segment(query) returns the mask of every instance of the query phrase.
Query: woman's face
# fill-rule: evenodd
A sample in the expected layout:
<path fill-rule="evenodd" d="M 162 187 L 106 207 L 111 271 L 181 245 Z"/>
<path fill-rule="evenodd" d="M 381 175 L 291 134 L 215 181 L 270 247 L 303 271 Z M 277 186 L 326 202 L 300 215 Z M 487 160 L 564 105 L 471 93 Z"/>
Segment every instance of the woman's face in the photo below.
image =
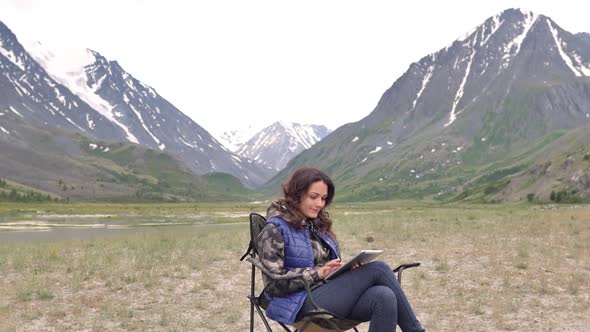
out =
<path fill-rule="evenodd" d="M 318 214 L 325 206 L 328 195 L 328 186 L 322 181 L 318 181 L 311 184 L 307 192 L 302 195 L 300 205 L 299 203 L 299 208 L 305 217 L 310 218 L 317 218 Z"/>

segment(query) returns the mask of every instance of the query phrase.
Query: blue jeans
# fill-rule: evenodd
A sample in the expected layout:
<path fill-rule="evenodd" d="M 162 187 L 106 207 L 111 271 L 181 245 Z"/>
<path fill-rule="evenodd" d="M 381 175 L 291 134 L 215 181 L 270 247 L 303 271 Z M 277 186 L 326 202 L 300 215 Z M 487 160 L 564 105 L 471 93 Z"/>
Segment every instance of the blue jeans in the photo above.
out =
<path fill-rule="evenodd" d="M 319 306 L 340 317 L 360 321 L 370 321 L 369 332 L 384 332 L 395 331 L 398 324 L 403 332 L 420 332 L 424 331 L 413 311 L 391 268 L 386 263 L 379 261 L 374 261 L 346 273 L 313 290 L 312 295 Z M 299 313 L 309 312 L 314 309 L 308 298 Z"/>

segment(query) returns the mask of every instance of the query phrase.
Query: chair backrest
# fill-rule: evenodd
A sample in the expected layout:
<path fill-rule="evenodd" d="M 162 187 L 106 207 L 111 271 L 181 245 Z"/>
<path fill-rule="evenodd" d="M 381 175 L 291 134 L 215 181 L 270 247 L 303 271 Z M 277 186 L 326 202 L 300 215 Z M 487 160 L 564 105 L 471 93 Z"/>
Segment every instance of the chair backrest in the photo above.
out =
<path fill-rule="evenodd" d="M 250 332 L 254 332 L 254 308 L 257 311 L 266 328 L 267 331 L 272 332 L 272 330 L 265 316 L 261 310 L 266 308 L 267 302 L 263 296 L 256 296 L 256 267 L 253 263 L 251 269 L 251 283 L 250 294 L 248 297 L 250 301 Z M 255 213 L 251 213 L 249 216 L 250 238 L 249 245 L 246 252 L 240 259 L 240 261 L 244 260 L 248 255 L 254 260 L 258 254 L 257 239 L 259 235 L 266 223 L 266 219 L 262 215 Z"/>
<path fill-rule="evenodd" d="M 258 255 L 258 252 L 256 244 L 258 236 L 262 230 L 266 223 L 266 218 L 261 215 L 257 213 L 252 213 L 249 215 L 250 223 L 250 239 L 253 252 L 256 255 Z"/>

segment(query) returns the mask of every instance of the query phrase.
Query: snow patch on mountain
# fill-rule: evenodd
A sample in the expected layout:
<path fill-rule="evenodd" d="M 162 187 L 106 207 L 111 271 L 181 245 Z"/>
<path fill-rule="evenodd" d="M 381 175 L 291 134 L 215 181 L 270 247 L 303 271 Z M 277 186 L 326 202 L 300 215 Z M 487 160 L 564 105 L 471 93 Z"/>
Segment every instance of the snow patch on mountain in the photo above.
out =
<path fill-rule="evenodd" d="M 280 121 L 279 123 L 286 131 L 290 136 L 296 138 L 299 144 L 303 145 L 304 149 L 308 149 L 322 138 L 319 134 L 317 130 L 314 126 L 306 125 L 300 125 L 296 123 L 289 123 Z"/>
<path fill-rule="evenodd" d="M 38 42 L 28 42 L 23 44 L 29 53 L 44 69 L 53 79 L 66 87 L 99 113 L 118 126 L 125 131 L 128 140 L 134 143 L 139 143 L 138 139 L 130 132 L 129 128 L 117 120 L 116 116 L 113 112 L 113 106 L 95 93 L 101 87 L 102 80 L 91 86 L 88 83 L 88 77 L 84 68 L 96 62 L 96 57 L 93 51 L 89 49 L 71 49 L 49 48 Z"/>
<path fill-rule="evenodd" d="M 453 123 L 456 119 L 456 110 L 457 106 L 463 95 L 466 82 L 469 75 L 475 54 L 476 50 L 472 48 L 471 53 L 464 76 L 458 89 L 454 99 L 449 118 L 449 120 L 444 126 L 446 127 Z"/>
<path fill-rule="evenodd" d="M 368 153 L 371 154 L 379 152 L 382 148 L 381 146 L 378 146 L 373 150 Z"/>
<path fill-rule="evenodd" d="M 239 128 L 216 132 L 212 133 L 215 138 L 225 147 L 230 151 L 235 152 L 244 144 L 249 140 L 257 133 L 264 129 L 268 125 L 254 124 L 245 124 Z"/>
<path fill-rule="evenodd" d="M 584 76 L 589 74 L 590 70 L 582 65 L 581 67 L 580 64 L 581 60 L 578 60 L 578 66 L 575 66 L 572 60 L 563 49 L 562 44 L 562 40 L 559 38 L 557 29 L 551 24 L 550 20 L 546 20 L 546 21 L 551 32 L 556 46 L 561 57 L 568 67 L 577 76 Z"/>
<path fill-rule="evenodd" d="M 500 21 L 500 14 L 496 14 L 498 15 L 493 16 L 491 23 L 490 31 L 485 38 L 482 38 L 482 40 L 480 44 L 480 47 L 485 45 L 493 34 L 500 28 L 504 22 L 505 21 Z M 481 29 L 482 37 L 487 30 L 488 29 Z"/>
<path fill-rule="evenodd" d="M 416 105 L 417 102 L 428 83 L 429 82 L 435 67 L 434 65 L 431 65 L 428 69 L 426 74 L 423 79 L 422 86 L 417 95 L 412 105 L 412 109 L 415 109 Z"/>
<path fill-rule="evenodd" d="M 23 61 L 14 54 L 14 52 L 7 50 L 6 49 L 2 47 L 1 40 L 0 41 L 0 54 L 4 55 L 6 58 L 18 67 L 23 71 L 25 71 L 25 67 Z"/>
<path fill-rule="evenodd" d="M 531 12 L 524 12 L 525 17 L 523 21 L 519 22 L 522 29 L 522 32 L 517 36 L 509 43 L 505 46 L 504 51 L 504 60 L 506 61 L 503 66 L 506 67 L 508 64 L 509 60 L 518 54 L 520 50 L 522 44 L 527 35 L 539 16 Z M 511 53 L 514 48 L 516 49 L 513 54 Z"/>
<path fill-rule="evenodd" d="M 18 116 L 22 118 L 24 118 L 22 114 L 20 113 L 15 109 L 11 106 L 9 106 L 9 110 L 11 111 Z"/>

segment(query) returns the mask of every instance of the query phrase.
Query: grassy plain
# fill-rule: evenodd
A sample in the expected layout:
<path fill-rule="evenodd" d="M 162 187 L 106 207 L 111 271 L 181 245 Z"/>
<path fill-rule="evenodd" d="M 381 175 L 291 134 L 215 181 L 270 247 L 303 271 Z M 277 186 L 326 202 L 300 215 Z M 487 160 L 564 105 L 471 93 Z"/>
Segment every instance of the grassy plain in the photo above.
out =
<path fill-rule="evenodd" d="M 382 259 L 392 264 L 420 261 L 422 266 L 404 273 L 403 286 L 422 324 L 430 331 L 585 331 L 590 324 L 590 206 L 552 205 L 433 205 L 399 202 L 338 204 L 330 209 L 345 258 L 362 249 L 379 248 L 385 250 Z M 243 224 L 229 223 L 222 227 L 168 228 L 159 232 L 145 232 L 86 240 L 58 240 L 38 243 L 28 242 L 0 242 L 0 331 L 25 330 L 85 330 L 244 331 L 248 329 L 249 310 L 247 298 L 250 271 L 248 263 L 238 261 L 248 243 L 246 218 L 238 218 Z M 203 215 L 215 222 L 228 223 L 233 213 L 264 212 L 263 204 L 224 204 L 202 205 L 180 204 L 148 205 L 87 204 L 83 205 L 0 205 L 0 214 L 15 220 L 35 219 L 36 214 L 77 215 L 90 214 L 139 215 L 146 219 L 172 222 L 177 218 L 186 221 Z M 363 324 L 361 331 L 367 331 L 367 324 Z M 258 322 L 257 332 L 264 327 Z"/>

